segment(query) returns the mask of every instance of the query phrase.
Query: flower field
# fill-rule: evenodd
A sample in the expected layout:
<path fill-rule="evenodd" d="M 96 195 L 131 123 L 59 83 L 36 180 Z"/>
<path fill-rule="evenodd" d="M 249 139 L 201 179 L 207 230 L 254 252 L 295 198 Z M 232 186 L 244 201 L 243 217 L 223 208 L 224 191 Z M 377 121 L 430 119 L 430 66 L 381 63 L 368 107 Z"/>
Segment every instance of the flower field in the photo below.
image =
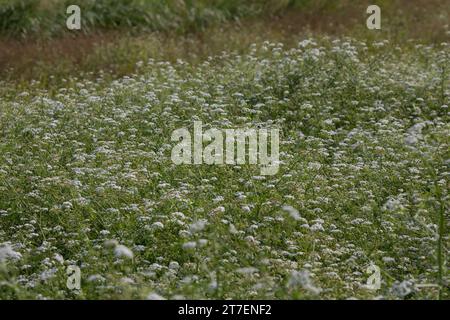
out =
<path fill-rule="evenodd" d="M 24 88 L 3 88 L 0 100 L 0 299 L 213 299 L 376 299 L 449 299 L 447 262 L 449 246 L 449 156 L 450 52 L 448 43 L 401 47 L 385 41 L 374 42 L 344 37 L 336 39 L 319 36 L 297 41 L 293 46 L 267 41 L 249 46 L 243 53 L 226 50 L 197 64 L 184 60 L 149 59 L 137 62 L 136 72 L 112 81 L 101 75 L 88 79 L 73 75 L 62 80 L 60 87 L 44 88 L 37 81 Z M 256 165 L 175 165 L 171 160 L 171 133 L 180 127 L 192 128 L 194 121 L 201 121 L 206 128 L 277 127 L 280 131 L 280 166 L 276 175 L 262 176 Z M 81 272 L 81 290 L 73 291 L 66 289 L 66 266 L 78 265 Z M 377 291 L 367 287 L 371 264 L 380 269 L 381 285 Z"/>

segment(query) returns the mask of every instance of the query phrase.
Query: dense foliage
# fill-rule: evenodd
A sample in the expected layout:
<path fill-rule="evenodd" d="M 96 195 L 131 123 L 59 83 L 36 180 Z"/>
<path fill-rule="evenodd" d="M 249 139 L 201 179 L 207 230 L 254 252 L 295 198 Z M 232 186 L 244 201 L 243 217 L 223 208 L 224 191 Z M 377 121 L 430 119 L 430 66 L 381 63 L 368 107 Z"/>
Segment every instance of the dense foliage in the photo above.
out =
<path fill-rule="evenodd" d="M 281 44 L 267 43 L 252 47 L 247 55 L 225 53 L 194 66 L 181 60 L 175 63 L 151 60 L 139 63 L 140 73 L 108 83 L 100 77 L 94 81 L 73 78 L 54 94 L 35 86 L 0 97 L 0 298 L 272 298 L 431 298 L 448 297 L 448 275 L 445 263 L 448 251 L 449 98 L 449 45 L 417 46 L 413 52 L 390 47 L 384 42 L 368 44 L 359 41 L 310 39 L 300 42 L 296 48 L 285 50 Z M 194 120 L 201 120 L 209 128 L 277 126 L 282 132 L 280 173 L 262 177 L 257 166 L 174 165 L 170 159 L 172 130 L 183 127 L 191 128 Z M 67 289 L 65 267 L 71 263 L 82 267 L 82 291 L 77 295 Z M 381 268 L 382 286 L 378 292 L 364 289 L 370 262 Z"/>

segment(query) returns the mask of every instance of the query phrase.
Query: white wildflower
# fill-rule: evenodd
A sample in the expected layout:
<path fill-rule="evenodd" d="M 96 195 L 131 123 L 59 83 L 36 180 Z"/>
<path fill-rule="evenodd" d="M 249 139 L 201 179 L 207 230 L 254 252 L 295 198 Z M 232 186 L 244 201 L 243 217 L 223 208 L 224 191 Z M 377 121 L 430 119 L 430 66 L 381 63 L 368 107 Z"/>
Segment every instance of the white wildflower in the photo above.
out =
<path fill-rule="evenodd" d="M 117 258 L 124 258 L 133 259 L 133 253 L 130 249 L 123 245 L 120 244 L 116 246 L 114 250 L 114 253 Z"/>
<path fill-rule="evenodd" d="M 167 299 L 162 296 L 156 293 L 153 292 L 149 294 L 146 299 L 149 300 L 165 300 Z"/>
<path fill-rule="evenodd" d="M 187 242 L 182 245 L 182 248 L 186 250 L 190 250 L 195 249 L 197 245 L 196 242 L 192 241 L 188 242 Z"/>
<path fill-rule="evenodd" d="M 315 286 L 314 285 L 311 279 L 310 272 L 307 270 L 304 270 L 300 271 L 294 271 L 292 272 L 288 282 L 288 286 L 291 287 L 295 287 L 300 286 L 304 289 L 315 295 L 319 294 L 323 290 L 322 289 Z"/>
<path fill-rule="evenodd" d="M 254 267 L 242 267 L 244 268 L 240 268 L 236 269 L 237 274 L 238 273 L 245 274 L 250 274 L 258 272 L 258 269 Z"/>
<path fill-rule="evenodd" d="M 300 214 L 299 214 L 298 210 L 293 207 L 288 205 L 285 205 L 281 208 L 285 211 L 288 212 L 291 217 L 295 220 L 300 220 L 301 218 Z"/>
<path fill-rule="evenodd" d="M 2 262 L 8 259 L 15 260 L 20 260 L 22 257 L 22 255 L 14 250 L 13 249 L 9 243 L 4 243 L 0 245 L 0 262 Z"/>
<path fill-rule="evenodd" d="M 207 223 L 207 220 L 203 219 L 202 219 L 192 223 L 189 227 L 189 231 L 192 233 L 196 233 L 202 231 L 205 227 Z"/>

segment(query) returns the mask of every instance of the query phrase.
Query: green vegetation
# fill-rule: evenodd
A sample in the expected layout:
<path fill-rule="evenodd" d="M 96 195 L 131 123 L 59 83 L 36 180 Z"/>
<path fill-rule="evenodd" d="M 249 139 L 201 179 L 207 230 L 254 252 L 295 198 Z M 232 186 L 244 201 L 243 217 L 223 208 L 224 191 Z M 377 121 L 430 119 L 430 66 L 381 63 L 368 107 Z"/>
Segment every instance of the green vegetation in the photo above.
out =
<path fill-rule="evenodd" d="M 373 2 L 364 0 L 356 2 L 349 0 L 334 1 L 320 0 L 249 0 L 245 1 L 233 0 L 103 0 L 79 0 L 74 2 L 69 0 L 0 0 L 0 35 L 15 37 L 34 37 L 45 38 L 57 35 L 66 35 L 72 33 L 66 29 L 65 22 L 68 16 L 66 10 L 69 5 L 76 4 L 81 8 L 82 16 L 82 33 L 89 33 L 107 30 L 120 30 L 129 32 L 160 31 L 184 33 L 204 30 L 209 27 L 220 25 L 229 20 L 235 21 L 243 18 L 272 16 L 282 14 L 291 11 L 300 11 L 314 17 L 318 20 L 337 15 L 349 20 L 356 18 L 360 22 L 364 21 L 366 7 Z M 408 36 L 417 23 L 422 23 L 421 33 L 426 33 L 430 30 L 423 26 L 435 23 L 448 22 L 448 6 L 445 0 L 413 1 L 418 2 L 408 6 L 408 1 L 395 1 L 381 0 L 376 3 L 383 8 L 383 14 L 391 23 L 401 28 L 401 32 Z"/>
<path fill-rule="evenodd" d="M 383 11 L 382 31 L 368 31 L 365 27 L 365 2 L 349 1 L 78 1 L 84 9 L 83 34 L 65 31 L 64 1 L 10 1 L 0 0 L 0 157 L 0 299 L 122 299 L 126 298 L 345 299 L 449 299 L 449 152 L 450 57 L 448 15 L 444 0 L 379 1 Z M 261 176 L 258 165 L 174 165 L 171 156 L 173 130 L 191 126 L 198 119 L 208 128 L 278 127 L 281 131 L 280 170 L 275 176 Z M 81 293 L 68 290 L 66 269 L 70 264 L 81 267 Z M 381 269 L 381 288 L 375 291 L 365 288 L 371 263 Z"/>
<path fill-rule="evenodd" d="M 317 42 L 308 40 L 289 50 L 272 43 L 255 46 L 244 57 L 227 53 L 194 66 L 181 61 L 173 64 L 151 60 L 140 66 L 141 74 L 106 83 L 101 77 L 94 81 L 74 80 L 51 98 L 47 91 L 31 90 L 0 99 L 2 137 L 0 141 L 0 242 L 9 242 L 9 259 L 1 271 L 2 298 L 62 298 L 75 297 L 65 286 L 65 264 L 80 264 L 83 277 L 81 298 L 142 298 L 153 292 L 168 298 L 347 298 L 369 298 L 381 295 L 387 298 L 437 298 L 440 290 L 443 297 L 449 297 L 444 284 L 448 282 L 445 263 L 448 251 L 448 188 L 449 124 L 448 47 L 417 47 L 413 54 L 391 49 L 380 43 L 374 47 L 351 41 Z M 257 166 L 172 165 L 170 135 L 174 129 L 192 126 L 194 119 L 201 119 L 209 128 L 276 126 L 282 130 L 281 166 L 278 175 L 261 177 Z M 382 268 L 382 289 L 376 293 L 362 288 L 368 276 L 365 271 L 371 261 Z M 112 239 L 132 250 L 134 257 L 127 251 L 107 248 Z M 432 284 L 436 287 L 420 288 L 421 284 Z"/>
<path fill-rule="evenodd" d="M 137 28 L 138 30 L 161 31 L 168 30 L 182 32 L 200 30 L 213 24 L 221 23 L 230 19 L 237 19 L 244 17 L 255 16 L 268 11 L 275 13 L 278 9 L 284 9 L 302 1 L 260 1 L 252 0 L 248 1 L 226 0 L 192 0 L 188 1 L 172 0 L 167 1 L 155 0 L 146 1 L 142 0 L 106 0 L 98 1 L 92 0 L 66 1 L 24 0 L 3 0 L 0 4 L 0 32 L 13 35 L 53 35 L 67 31 L 65 25 L 65 21 L 67 17 L 66 8 L 72 4 L 76 4 L 81 8 L 83 15 L 83 33 L 98 29 Z"/>

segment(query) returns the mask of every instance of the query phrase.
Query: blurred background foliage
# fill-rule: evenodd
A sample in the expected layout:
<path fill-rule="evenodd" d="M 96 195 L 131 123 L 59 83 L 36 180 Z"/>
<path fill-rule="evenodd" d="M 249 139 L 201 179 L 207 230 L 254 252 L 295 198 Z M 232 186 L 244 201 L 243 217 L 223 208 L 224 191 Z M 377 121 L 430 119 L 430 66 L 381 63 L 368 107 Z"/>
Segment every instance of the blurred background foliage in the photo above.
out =
<path fill-rule="evenodd" d="M 21 36 L 39 34 L 43 36 L 54 35 L 65 31 L 66 9 L 69 5 L 74 4 L 80 6 L 82 13 L 83 32 L 90 32 L 96 28 L 105 29 L 130 28 L 141 30 L 159 31 L 166 30 L 176 30 L 182 32 L 198 30 L 227 20 L 260 15 L 264 13 L 276 13 L 287 8 L 311 4 L 311 0 L 269 0 L 265 1 L 257 0 L 168 0 L 164 1 L 158 0 L 68 0 L 59 1 L 55 0 L 0 0 L 0 32 L 5 35 Z"/>
<path fill-rule="evenodd" d="M 401 19 L 403 12 L 419 20 L 427 20 L 425 9 L 435 7 L 434 12 L 444 11 L 448 20 L 448 11 L 450 6 L 448 1 L 424 0 L 379 0 L 375 1 L 355 0 L 206 0 L 67 0 L 0 0 L 0 34 L 6 36 L 22 37 L 30 35 L 44 37 L 52 36 L 67 32 L 65 22 L 67 17 L 66 8 L 73 3 L 80 6 L 82 14 L 82 32 L 87 33 L 97 30 L 114 29 L 126 29 L 130 31 L 166 31 L 189 32 L 203 30 L 207 27 L 231 20 L 238 20 L 244 18 L 277 15 L 294 10 L 306 12 L 317 15 L 366 7 L 370 4 L 378 4 L 389 16 Z M 359 10 L 362 18 L 365 14 L 365 10 Z"/>
<path fill-rule="evenodd" d="M 303 38 L 328 36 L 341 38 L 350 37 L 371 42 L 388 40 L 393 45 L 409 46 L 413 49 L 412 40 L 428 44 L 448 42 L 450 8 L 448 0 L 195 0 L 0 0 L 0 81 L 39 79 L 46 87 L 52 80 L 59 84 L 61 78 L 76 73 L 85 76 L 103 73 L 119 76 L 136 72 L 136 63 L 151 58 L 173 61 L 181 58 L 193 62 L 198 61 L 227 49 L 244 53 L 250 44 L 265 41 L 281 42 L 287 46 L 294 45 Z M 366 7 L 371 4 L 380 5 L 382 12 L 382 30 L 367 30 L 366 25 Z M 73 4 L 80 5 L 82 29 L 71 31 L 66 28 L 67 7 Z"/>

